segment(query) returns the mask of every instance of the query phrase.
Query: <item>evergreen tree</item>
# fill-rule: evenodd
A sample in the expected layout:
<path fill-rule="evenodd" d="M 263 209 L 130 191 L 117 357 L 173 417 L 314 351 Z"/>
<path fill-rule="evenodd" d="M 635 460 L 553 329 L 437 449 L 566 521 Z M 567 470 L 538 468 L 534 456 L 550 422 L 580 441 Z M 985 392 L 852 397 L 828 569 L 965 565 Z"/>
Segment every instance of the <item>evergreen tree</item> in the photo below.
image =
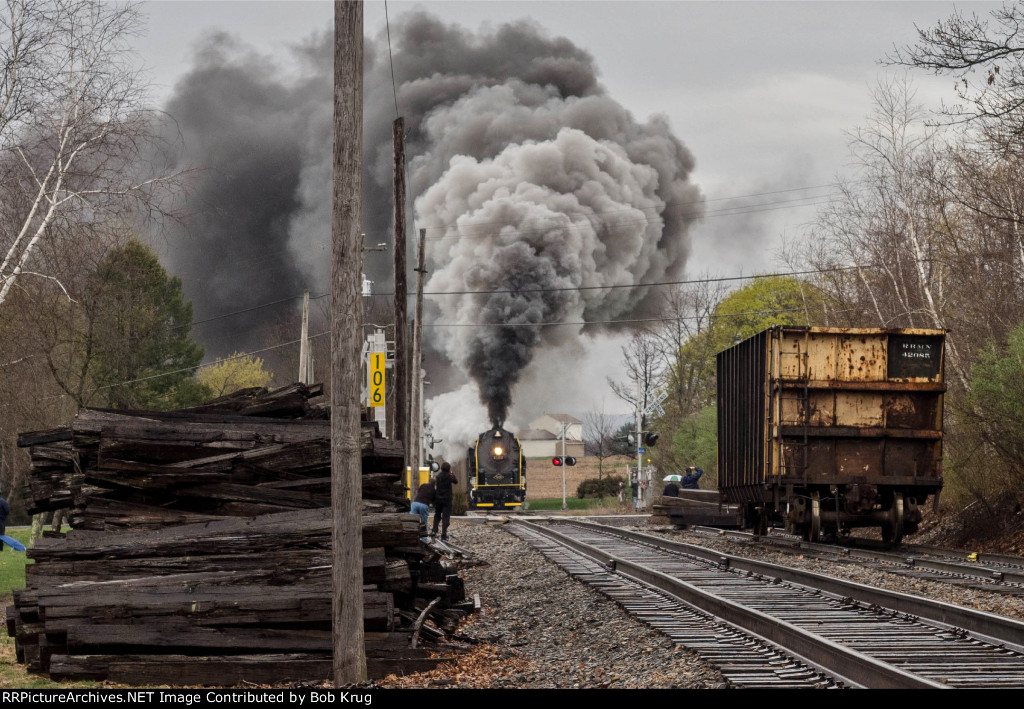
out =
<path fill-rule="evenodd" d="M 100 264 L 90 280 L 89 293 L 95 305 L 96 319 L 90 324 L 92 354 L 91 375 L 95 388 L 105 392 L 109 407 L 124 409 L 166 409 L 192 405 L 209 397 L 209 391 L 195 383 L 193 375 L 203 356 L 204 349 L 190 337 L 192 305 L 184 299 L 180 278 L 169 276 L 153 252 L 136 239 L 114 248 Z"/>

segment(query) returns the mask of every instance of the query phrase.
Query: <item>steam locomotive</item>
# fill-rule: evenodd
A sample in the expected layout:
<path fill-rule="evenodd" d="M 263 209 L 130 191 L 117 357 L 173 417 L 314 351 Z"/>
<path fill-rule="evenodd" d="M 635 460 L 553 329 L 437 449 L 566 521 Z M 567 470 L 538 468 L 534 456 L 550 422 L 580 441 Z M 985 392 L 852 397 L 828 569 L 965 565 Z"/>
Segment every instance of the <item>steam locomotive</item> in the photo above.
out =
<path fill-rule="evenodd" d="M 468 449 L 467 462 L 469 507 L 473 509 L 481 508 L 492 509 L 519 508 L 523 505 L 526 495 L 526 464 L 520 443 L 515 435 L 499 426 L 481 433 L 473 446 Z"/>

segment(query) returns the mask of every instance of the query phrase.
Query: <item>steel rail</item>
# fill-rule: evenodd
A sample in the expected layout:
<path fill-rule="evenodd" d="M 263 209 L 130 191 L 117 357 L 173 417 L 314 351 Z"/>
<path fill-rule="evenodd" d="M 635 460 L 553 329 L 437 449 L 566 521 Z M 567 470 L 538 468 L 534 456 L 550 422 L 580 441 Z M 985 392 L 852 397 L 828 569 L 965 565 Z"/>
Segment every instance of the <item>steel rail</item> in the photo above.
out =
<path fill-rule="evenodd" d="M 717 596 L 671 576 L 632 562 L 533 522 L 519 521 L 537 533 L 553 539 L 596 561 L 602 561 L 608 568 L 663 591 L 803 657 L 813 657 L 815 662 L 837 676 L 847 678 L 852 683 L 869 688 L 902 689 L 945 689 L 945 685 L 905 671 L 761 612 Z"/>
<path fill-rule="evenodd" d="M 924 554 L 933 554 L 961 558 L 972 563 L 1005 565 L 1019 568 L 1024 566 L 1024 557 L 986 552 L 972 552 L 948 549 L 928 545 L 910 544 L 904 543 L 900 548 L 911 553 Z"/>
<path fill-rule="evenodd" d="M 851 558 L 888 563 L 908 569 L 932 571 L 942 574 L 954 574 L 958 576 L 1001 585 L 1024 585 L 1024 559 L 994 555 L 984 556 L 980 554 L 975 562 L 970 559 L 967 552 L 956 552 L 930 547 L 902 546 L 897 549 L 854 546 L 845 544 L 812 543 L 793 539 L 754 535 L 750 533 L 701 527 L 697 532 L 705 534 L 713 532 L 748 543 L 758 541 L 792 553 L 811 551 L 827 554 L 835 554 Z M 961 557 L 963 561 L 934 558 L 924 558 L 920 554 L 934 554 L 949 557 Z M 995 586 L 983 587 L 995 591 L 999 589 Z"/>
<path fill-rule="evenodd" d="M 698 546 L 638 532 L 592 523 L 562 518 L 561 522 L 598 530 L 661 548 L 689 554 L 707 561 L 726 564 L 741 570 L 815 588 L 861 602 L 887 608 L 896 612 L 923 618 L 958 629 L 964 629 L 993 644 L 1012 645 L 1015 651 L 1024 653 L 1024 622 L 935 600 L 869 586 L 812 572 L 749 559 Z"/>

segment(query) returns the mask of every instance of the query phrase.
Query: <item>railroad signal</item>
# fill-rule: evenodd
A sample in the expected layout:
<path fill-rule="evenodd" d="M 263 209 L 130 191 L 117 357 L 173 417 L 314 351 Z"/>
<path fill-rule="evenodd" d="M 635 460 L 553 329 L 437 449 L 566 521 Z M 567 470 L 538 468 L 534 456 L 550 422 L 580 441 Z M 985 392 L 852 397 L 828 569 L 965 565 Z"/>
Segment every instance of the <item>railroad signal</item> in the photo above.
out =
<path fill-rule="evenodd" d="M 647 447 L 654 447 L 659 437 L 659 434 L 655 432 L 647 432 L 644 437 L 644 442 Z"/>
<path fill-rule="evenodd" d="M 569 457 L 567 456 L 564 461 L 565 466 L 572 466 L 576 465 L 576 459 L 573 457 Z"/>
<path fill-rule="evenodd" d="M 552 464 L 555 466 L 562 466 L 563 464 L 562 458 L 559 456 L 557 456 L 552 458 Z"/>

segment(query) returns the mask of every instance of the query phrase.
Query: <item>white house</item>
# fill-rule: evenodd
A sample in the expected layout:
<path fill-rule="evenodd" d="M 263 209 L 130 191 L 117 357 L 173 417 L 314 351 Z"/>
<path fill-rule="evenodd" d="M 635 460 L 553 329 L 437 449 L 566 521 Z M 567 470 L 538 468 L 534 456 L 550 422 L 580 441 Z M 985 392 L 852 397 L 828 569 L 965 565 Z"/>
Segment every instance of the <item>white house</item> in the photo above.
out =
<path fill-rule="evenodd" d="M 523 448 L 523 455 L 528 458 L 554 457 L 562 455 L 562 442 L 560 437 L 565 426 L 565 455 L 579 458 L 584 455 L 584 447 L 582 437 L 582 422 L 574 417 L 566 414 L 545 414 L 529 423 L 529 428 L 521 430 L 517 435 Z"/>

